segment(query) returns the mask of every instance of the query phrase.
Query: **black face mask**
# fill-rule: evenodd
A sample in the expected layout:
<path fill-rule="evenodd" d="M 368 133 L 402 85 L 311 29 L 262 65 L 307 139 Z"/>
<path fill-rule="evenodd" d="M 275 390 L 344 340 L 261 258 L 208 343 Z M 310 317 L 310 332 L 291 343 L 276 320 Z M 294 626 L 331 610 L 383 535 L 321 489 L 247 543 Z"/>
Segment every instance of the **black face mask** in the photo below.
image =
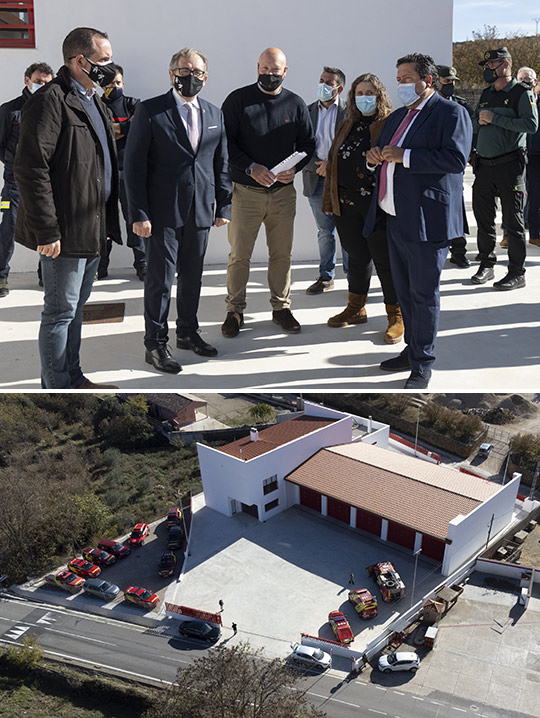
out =
<path fill-rule="evenodd" d="M 496 72 L 496 69 L 490 69 L 486 67 L 484 67 L 483 74 L 484 81 L 489 84 L 493 84 L 498 78 L 498 76 Z"/>
<path fill-rule="evenodd" d="M 123 88 L 117 87 L 113 87 L 111 88 L 109 87 L 105 89 L 104 95 L 106 99 L 112 102 L 122 97 L 123 93 Z"/>
<path fill-rule="evenodd" d="M 86 72 L 90 79 L 102 87 L 111 84 L 116 76 L 117 72 L 116 66 L 111 62 L 103 65 L 99 65 L 93 62 L 86 57 L 84 58 L 90 63 L 91 67 L 90 71 L 88 71 L 84 68 L 82 68 L 84 72 Z"/>
<path fill-rule="evenodd" d="M 449 84 L 441 85 L 441 93 L 444 97 L 449 98 L 453 96 L 455 92 L 455 87 L 453 83 Z"/>
<path fill-rule="evenodd" d="M 185 77 L 181 77 L 174 75 L 174 87 L 182 96 L 190 98 L 196 96 L 201 90 L 204 84 L 204 79 L 197 78 L 193 75 L 189 75 Z"/>
<path fill-rule="evenodd" d="M 283 76 L 279 75 L 259 74 L 258 78 L 258 82 L 261 87 L 265 90 L 269 92 L 275 91 L 279 88 L 283 81 Z"/>
<path fill-rule="evenodd" d="M 532 90 L 533 86 L 534 86 L 534 82 L 528 81 L 522 81 L 521 84 L 523 85 L 527 88 L 531 90 Z"/>

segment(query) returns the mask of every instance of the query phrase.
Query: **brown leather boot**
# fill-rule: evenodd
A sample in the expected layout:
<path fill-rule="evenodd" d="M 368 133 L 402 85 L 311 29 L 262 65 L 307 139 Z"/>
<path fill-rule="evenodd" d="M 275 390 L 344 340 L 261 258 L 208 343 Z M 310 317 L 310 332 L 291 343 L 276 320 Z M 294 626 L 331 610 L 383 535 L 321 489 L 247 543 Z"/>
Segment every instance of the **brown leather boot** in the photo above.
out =
<path fill-rule="evenodd" d="M 384 342 L 388 344 L 394 344 L 400 341 L 404 333 L 404 328 L 400 305 L 390 305 L 386 304 L 385 306 L 388 319 L 388 326 L 384 335 Z"/>
<path fill-rule="evenodd" d="M 359 295 L 348 292 L 348 303 L 345 309 L 340 313 L 328 319 L 327 324 L 331 327 L 344 327 L 350 324 L 359 324 L 367 322 L 367 314 L 365 308 L 365 304 L 367 299 L 367 295 Z"/>

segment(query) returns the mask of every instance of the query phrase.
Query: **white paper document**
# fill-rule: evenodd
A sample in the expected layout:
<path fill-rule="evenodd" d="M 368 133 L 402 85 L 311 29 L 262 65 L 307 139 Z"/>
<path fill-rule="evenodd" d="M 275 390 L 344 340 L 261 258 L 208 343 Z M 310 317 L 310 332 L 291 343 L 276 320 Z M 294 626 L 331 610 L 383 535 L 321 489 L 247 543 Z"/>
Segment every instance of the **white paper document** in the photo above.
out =
<path fill-rule="evenodd" d="M 307 156 L 307 152 L 294 152 L 277 165 L 269 170 L 275 175 L 281 172 L 289 170 L 296 166 L 301 160 Z"/>

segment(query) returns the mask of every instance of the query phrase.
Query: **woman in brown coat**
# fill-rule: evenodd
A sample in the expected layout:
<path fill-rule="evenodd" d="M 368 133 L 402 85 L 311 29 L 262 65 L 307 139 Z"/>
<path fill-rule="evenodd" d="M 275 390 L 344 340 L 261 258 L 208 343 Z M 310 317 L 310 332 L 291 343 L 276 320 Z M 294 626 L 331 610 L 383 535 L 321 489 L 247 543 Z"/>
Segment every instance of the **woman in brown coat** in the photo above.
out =
<path fill-rule="evenodd" d="M 362 236 L 364 222 L 370 206 L 375 180 L 375 175 L 365 171 L 365 156 L 368 149 L 377 141 L 385 121 L 391 110 L 391 104 L 384 85 L 375 74 L 367 73 L 355 78 L 348 93 L 346 118 L 339 126 L 329 153 L 322 205 L 323 211 L 334 216 L 341 244 L 349 256 L 348 285 L 348 304 L 342 312 L 327 321 L 330 327 L 340 327 L 367 322 L 366 303 L 374 263 L 381 283 L 388 319 L 388 326 L 384 335 L 385 343 L 393 344 L 399 342 L 403 335 L 403 323 L 391 275 L 384 221 L 382 216 L 373 232 L 367 239 Z"/>

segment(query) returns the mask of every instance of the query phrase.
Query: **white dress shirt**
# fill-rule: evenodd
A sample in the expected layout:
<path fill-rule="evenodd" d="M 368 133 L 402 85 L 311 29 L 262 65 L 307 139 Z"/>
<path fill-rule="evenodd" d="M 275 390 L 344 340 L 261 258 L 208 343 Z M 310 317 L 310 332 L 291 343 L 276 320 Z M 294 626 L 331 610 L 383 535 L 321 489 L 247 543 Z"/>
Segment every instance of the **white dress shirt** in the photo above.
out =
<path fill-rule="evenodd" d="M 336 119 L 337 115 L 339 99 L 338 94 L 332 104 L 327 109 L 319 100 L 318 107 L 318 116 L 316 132 L 316 156 L 322 160 L 327 160 L 330 147 L 334 139 Z"/>
<path fill-rule="evenodd" d="M 188 110 L 186 106 L 188 104 L 196 110 L 193 114 L 194 123 L 197 134 L 198 142 L 200 144 L 201 128 L 201 115 L 200 108 L 197 97 L 196 97 L 190 102 L 184 99 L 175 89 L 173 92 L 183 124 L 189 137 L 188 128 Z"/>

